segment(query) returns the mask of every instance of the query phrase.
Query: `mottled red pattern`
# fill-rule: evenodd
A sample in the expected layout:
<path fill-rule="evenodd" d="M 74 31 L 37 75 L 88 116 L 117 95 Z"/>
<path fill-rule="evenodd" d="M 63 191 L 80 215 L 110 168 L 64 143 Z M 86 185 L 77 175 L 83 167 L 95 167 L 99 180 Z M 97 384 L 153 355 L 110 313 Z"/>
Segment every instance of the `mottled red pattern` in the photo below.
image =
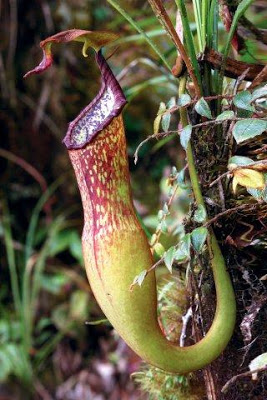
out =
<path fill-rule="evenodd" d="M 135 221 L 129 181 L 129 176 L 124 129 L 122 117 L 118 116 L 112 120 L 109 126 L 99 133 L 94 140 L 89 143 L 82 149 L 69 150 L 69 154 L 76 174 L 80 191 L 82 196 L 85 218 L 85 226 L 83 234 L 83 240 L 90 237 L 89 232 L 96 236 L 100 235 L 106 238 L 110 236 L 116 230 L 127 228 Z"/>

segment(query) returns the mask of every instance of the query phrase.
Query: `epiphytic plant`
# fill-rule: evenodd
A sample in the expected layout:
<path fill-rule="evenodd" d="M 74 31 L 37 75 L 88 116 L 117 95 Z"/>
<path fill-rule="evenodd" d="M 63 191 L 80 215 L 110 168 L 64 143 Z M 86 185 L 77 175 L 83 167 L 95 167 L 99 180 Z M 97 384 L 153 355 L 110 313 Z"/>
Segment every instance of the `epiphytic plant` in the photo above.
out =
<path fill-rule="evenodd" d="M 64 141 L 76 174 L 84 209 L 84 226 L 82 239 L 84 260 L 88 277 L 95 296 L 102 309 L 114 327 L 134 351 L 151 364 L 170 372 L 186 373 L 202 368 L 219 356 L 231 338 L 235 322 L 235 301 L 233 288 L 219 247 L 213 232 L 209 230 L 208 241 L 209 253 L 216 287 L 217 301 L 216 313 L 211 327 L 206 336 L 196 344 L 188 347 L 179 347 L 168 341 L 164 336 L 158 324 L 156 308 L 157 302 L 154 270 L 150 272 L 139 289 L 129 290 L 134 278 L 143 271 L 147 271 L 153 266 L 153 260 L 147 239 L 136 216 L 132 202 L 123 121 L 121 114 L 126 100 L 119 85 L 99 49 L 110 41 L 115 39 L 116 35 L 103 32 L 93 32 L 77 30 L 70 30 L 53 36 L 40 43 L 45 55 L 40 65 L 27 74 L 38 73 L 48 68 L 52 63 L 51 46 L 54 42 L 67 42 L 73 40 L 84 42 L 83 54 L 89 45 L 96 50 L 96 60 L 101 71 L 102 83 L 100 91 L 96 97 L 79 115 L 70 125 Z M 205 210 L 205 206 L 199 186 L 191 149 L 190 142 L 186 145 L 190 176 L 197 204 Z M 181 114 L 183 126 L 187 125 L 186 114 Z"/>

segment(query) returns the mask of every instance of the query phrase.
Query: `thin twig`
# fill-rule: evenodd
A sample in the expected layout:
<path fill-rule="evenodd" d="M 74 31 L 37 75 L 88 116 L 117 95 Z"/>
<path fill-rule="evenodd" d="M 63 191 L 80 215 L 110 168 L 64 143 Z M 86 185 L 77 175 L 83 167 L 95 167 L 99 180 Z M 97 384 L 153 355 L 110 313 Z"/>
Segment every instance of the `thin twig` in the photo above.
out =
<path fill-rule="evenodd" d="M 264 365 L 266 366 L 254 370 L 245 372 L 237 375 L 233 377 L 229 380 L 226 383 L 222 388 L 221 391 L 222 393 L 226 393 L 229 389 L 229 388 L 234 382 L 240 378 L 252 375 L 257 373 L 266 371 L 267 369 L 267 365 Z"/>
<path fill-rule="evenodd" d="M 144 278 L 144 280 L 146 276 L 152 271 L 164 262 L 164 258 L 162 257 L 148 269 L 146 271 Z M 130 286 L 130 291 L 132 291 L 134 287 L 135 285 L 136 287 L 137 282 L 133 282 Z"/>
<path fill-rule="evenodd" d="M 146 143 L 152 139 L 157 139 L 166 137 L 175 133 L 178 134 L 184 129 L 182 127 L 181 129 L 166 131 L 168 132 L 161 132 L 150 135 L 139 144 L 136 149 L 134 155 L 134 163 L 136 164 L 138 161 L 138 153 L 141 147 Z M 193 129 L 201 128 L 205 126 L 220 124 L 228 120 L 211 120 L 212 121 L 206 121 L 192 126 L 192 130 Z M 242 168 L 246 168 L 253 169 L 253 167 L 256 163 L 252 163 L 254 164 L 243 166 L 238 167 L 235 169 Z M 234 118 L 228 119 L 233 122 L 244 120 L 244 118 L 232 117 Z M 212 186 L 216 183 L 222 178 L 225 176 L 223 175 L 219 177 L 210 184 L 210 186 Z M 161 115 L 163 115 L 169 112 L 172 112 L 177 109 L 183 107 L 174 107 Z M 263 164 L 267 163 L 267 161 L 263 160 L 263 161 L 256 162 L 259 164 Z M 261 118 L 261 120 L 266 120 L 266 118 Z M 226 175 L 230 172 L 228 172 L 224 174 Z"/>
<path fill-rule="evenodd" d="M 188 108 L 192 106 L 197 103 L 198 99 L 193 99 L 195 100 L 192 100 L 188 103 L 182 106 L 175 106 L 165 111 L 162 115 L 174 112 L 174 111 L 179 110 L 182 108 Z M 231 99 L 235 96 L 233 95 L 216 95 L 214 96 L 210 96 L 202 97 L 207 101 L 209 101 L 221 99 Z"/>
<path fill-rule="evenodd" d="M 248 81 L 253 81 L 259 73 L 263 71 L 265 65 L 257 64 L 251 64 L 240 61 L 235 60 L 231 58 L 227 57 L 226 60 L 226 64 L 225 68 L 224 75 L 235 79 L 242 74 L 245 70 L 249 69 L 244 79 Z M 198 58 L 198 61 L 203 64 L 204 63 L 208 63 L 212 69 L 220 70 L 223 60 L 223 55 L 220 53 L 212 49 L 206 49 L 204 53 Z M 250 90 L 252 87 L 250 85 Z"/>
<path fill-rule="evenodd" d="M 213 183 L 210 183 L 209 187 L 212 187 L 213 186 L 220 181 L 226 176 L 229 175 L 229 171 L 228 171 L 224 173 L 217 178 L 213 181 L 211 182 Z"/>
<path fill-rule="evenodd" d="M 229 214 L 233 213 L 237 211 L 241 211 L 241 210 L 245 209 L 248 211 L 255 208 L 256 207 L 260 204 L 262 203 L 260 202 L 252 205 L 250 204 L 244 204 L 237 206 L 233 208 L 228 209 L 218 214 L 214 217 L 207 221 L 204 225 L 205 227 L 209 226 L 215 222 L 219 219 Z"/>
<path fill-rule="evenodd" d="M 222 210 L 224 211 L 226 210 L 225 203 L 225 199 L 223 187 L 221 180 L 218 183 L 219 196 L 221 201 Z"/>
<path fill-rule="evenodd" d="M 199 83 L 195 74 L 193 68 L 191 61 L 188 56 L 186 51 L 170 19 L 163 5 L 161 0 L 148 0 L 156 16 L 165 29 L 168 34 L 175 45 L 181 56 L 186 65 L 189 74 L 194 84 L 196 93 L 198 98 L 202 97 L 201 96 L 201 89 Z"/>

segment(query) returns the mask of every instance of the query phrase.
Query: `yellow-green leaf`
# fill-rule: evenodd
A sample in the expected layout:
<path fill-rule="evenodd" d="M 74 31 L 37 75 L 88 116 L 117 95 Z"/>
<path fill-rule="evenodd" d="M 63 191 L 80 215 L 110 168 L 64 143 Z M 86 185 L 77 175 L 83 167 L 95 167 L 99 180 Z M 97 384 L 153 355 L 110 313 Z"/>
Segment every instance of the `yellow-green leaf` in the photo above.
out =
<path fill-rule="evenodd" d="M 238 184 L 247 188 L 251 188 L 263 190 L 265 186 L 265 182 L 263 173 L 256 171 L 252 169 L 244 168 L 240 169 L 238 169 L 233 172 L 234 177 L 233 180 L 233 190 L 235 194 L 236 190 Z"/>

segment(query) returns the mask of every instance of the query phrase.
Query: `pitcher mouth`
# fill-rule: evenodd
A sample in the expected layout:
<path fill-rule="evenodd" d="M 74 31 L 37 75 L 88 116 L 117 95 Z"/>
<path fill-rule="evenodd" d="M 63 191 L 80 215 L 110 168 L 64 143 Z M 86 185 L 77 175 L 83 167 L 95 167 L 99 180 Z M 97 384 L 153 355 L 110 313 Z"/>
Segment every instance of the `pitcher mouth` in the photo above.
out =
<path fill-rule="evenodd" d="M 119 115 L 127 101 L 119 84 L 103 56 L 100 51 L 96 53 L 96 60 L 101 73 L 101 87 L 99 92 L 89 105 L 86 106 L 74 120 L 70 123 L 65 137 L 63 142 L 69 150 L 82 148 L 93 140 L 97 134 L 110 124 L 113 118 Z"/>

